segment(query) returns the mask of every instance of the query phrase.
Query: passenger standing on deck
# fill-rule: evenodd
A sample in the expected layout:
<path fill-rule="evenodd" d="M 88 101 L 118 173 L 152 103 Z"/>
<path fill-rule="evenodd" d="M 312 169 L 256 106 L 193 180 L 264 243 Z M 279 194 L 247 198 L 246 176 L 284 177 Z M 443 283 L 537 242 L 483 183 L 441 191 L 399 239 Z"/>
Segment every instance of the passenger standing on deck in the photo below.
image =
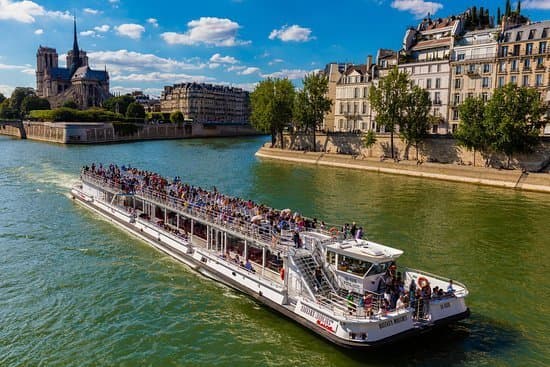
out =
<path fill-rule="evenodd" d="M 354 240 L 356 235 L 357 229 L 357 227 L 355 222 L 353 222 L 350 230 L 351 238 L 354 238 Z"/>
<path fill-rule="evenodd" d="M 358 240 L 362 239 L 363 235 L 363 228 L 361 227 L 360 226 L 356 232 L 355 237 L 356 240 Z"/>

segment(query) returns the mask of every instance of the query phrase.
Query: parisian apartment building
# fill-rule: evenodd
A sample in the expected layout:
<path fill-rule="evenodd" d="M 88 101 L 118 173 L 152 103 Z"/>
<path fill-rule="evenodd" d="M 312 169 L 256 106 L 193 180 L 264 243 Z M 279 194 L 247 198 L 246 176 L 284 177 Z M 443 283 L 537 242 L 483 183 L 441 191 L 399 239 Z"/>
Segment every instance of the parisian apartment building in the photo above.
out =
<path fill-rule="evenodd" d="M 181 111 L 186 119 L 198 123 L 248 123 L 250 111 L 249 104 L 249 93 L 243 89 L 222 85 L 216 85 L 200 83 L 182 83 L 169 86 L 165 86 L 160 98 L 160 111 L 170 113 L 176 111 Z"/>
<path fill-rule="evenodd" d="M 467 97 L 479 97 L 487 101 L 495 89 L 509 83 L 538 89 L 544 102 L 550 102 L 550 21 L 534 22 L 516 14 L 509 17 L 503 16 L 500 24 L 496 24 L 488 15 L 477 23 L 472 25 L 471 8 L 462 15 L 436 19 L 424 19 L 416 26 L 405 30 L 401 50 L 379 49 L 374 62 L 369 56 L 365 64 L 331 63 L 324 69 L 335 88 L 329 88 L 329 96 L 333 101 L 332 110 L 324 121 L 323 130 L 341 132 L 374 130 L 383 132 L 383 126 L 375 126 L 375 112 L 371 109 L 367 92 L 394 67 L 408 74 L 413 83 L 429 91 L 432 103 L 431 113 L 435 118 L 429 132 L 435 134 L 451 134 L 456 131 L 460 122 L 459 107 Z M 550 123 L 546 123 L 544 134 L 550 134 Z"/>

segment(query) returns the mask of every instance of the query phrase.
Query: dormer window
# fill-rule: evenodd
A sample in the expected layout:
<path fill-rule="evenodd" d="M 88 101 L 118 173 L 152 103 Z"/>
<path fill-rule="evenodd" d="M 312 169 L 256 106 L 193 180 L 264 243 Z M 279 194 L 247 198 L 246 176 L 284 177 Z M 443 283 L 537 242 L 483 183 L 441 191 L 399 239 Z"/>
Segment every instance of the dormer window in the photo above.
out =
<path fill-rule="evenodd" d="M 523 31 L 518 31 L 516 35 L 516 41 L 520 41 L 521 40 Z"/>
<path fill-rule="evenodd" d="M 530 40 L 534 38 L 535 35 L 535 31 L 537 30 L 533 29 L 531 30 L 530 30 L 528 39 L 530 39 Z"/>

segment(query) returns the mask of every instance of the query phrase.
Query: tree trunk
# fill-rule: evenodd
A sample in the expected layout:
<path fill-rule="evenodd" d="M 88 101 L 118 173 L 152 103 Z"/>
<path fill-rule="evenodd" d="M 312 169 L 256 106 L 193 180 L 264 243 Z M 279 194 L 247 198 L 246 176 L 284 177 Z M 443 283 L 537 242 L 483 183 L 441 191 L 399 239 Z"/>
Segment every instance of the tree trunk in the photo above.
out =
<path fill-rule="evenodd" d="M 275 147 L 276 143 L 276 135 L 274 131 L 272 131 L 271 135 L 271 139 L 272 141 L 271 146 L 272 148 Z"/>
<path fill-rule="evenodd" d="M 475 168 L 476 164 L 476 151 L 477 150 L 473 149 L 473 165 Z"/>
<path fill-rule="evenodd" d="M 283 132 L 281 129 L 280 133 L 281 149 L 284 149 L 284 143 Z"/>
<path fill-rule="evenodd" d="M 416 160 L 418 163 L 419 159 L 419 154 L 418 147 L 418 143 L 415 144 L 416 152 Z"/>
<path fill-rule="evenodd" d="M 394 159 L 394 149 L 393 134 L 393 130 L 391 130 L 390 133 L 390 144 L 391 154 L 391 158 Z"/>
<path fill-rule="evenodd" d="M 316 128 L 315 130 L 315 125 L 313 125 L 313 135 L 312 133 L 313 139 L 313 150 L 315 153 L 316 149 L 316 139 L 315 132 Z"/>

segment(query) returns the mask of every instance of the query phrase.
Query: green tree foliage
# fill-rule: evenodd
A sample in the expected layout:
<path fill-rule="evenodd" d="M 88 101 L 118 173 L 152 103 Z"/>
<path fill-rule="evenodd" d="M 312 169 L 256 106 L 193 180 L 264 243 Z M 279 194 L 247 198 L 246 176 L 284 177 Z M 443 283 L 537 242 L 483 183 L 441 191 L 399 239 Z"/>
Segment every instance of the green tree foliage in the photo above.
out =
<path fill-rule="evenodd" d="M 287 79 L 271 78 L 267 78 L 259 83 L 251 94 L 250 98 L 252 111 L 251 114 L 251 122 L 253 127 L 260 131 L 271 134 L 272 142 L 272 146 L 276 144 L 276 135 L 280 134 L 281 148 L 284 148 L 283 135 L 284 128 L 289 125 L 292 119 L 292 111 L 295 92 L 293 84 Z"/>
<path fill-rule="evenodd" d="M 369 98 L 372 108 L 376 111 L 376 116 L 375 120 L 379 126 L 384 126 L 386 131 L 390 131 L 391 157 L 394 158 L 394 139 L 395 126 L 399 124 L 405 113 L 405 106 L 406 100 L 405 96 L 407 95 L 410 82 L 407 74 L 398 70 L 395 66 L 385 78 L 381 79 L 378 87 L 374 86 L 370 88 Z"/>
<path fill-rule="evenodd" d="M 35 96 L 35 93 L 33 89 L 28 87 L 16 87 L 12 93 L 10 99 L 10 107 L 13 112 L 17 117 L 21 117 L 22 113 L 21 112 L 21 105 L 26 96 Z"/>
<path fill-rule="evenodd" d="M 505 16 L 509 17 L 511 14 L 511 5 L 510 0 L 506 0 L 505 9 Z"/>
<path fill-rule="evenodd" d="M 540 121 L 545 109 L 541 101 L 539 92 L 533 88 L 519 87 L 511 83 L 503 87 L 496 89 L 492 97 L 486 105 L 484 120 L 491 137 L 491 147 L 495 152 L 504 153 L 508 159 L 508 168 L 514 154 L 521 153 L 531 153 L 539 142 L 538 136 L 539 132 L 538 129 Z"/>
<path fill-rule="evenodd" d="M 6 100 L 6 98 L 1 92 L 0 95 L 0 104 Z"/>
<path fill-rule="evenodd" d="M 145 117 L 145 108 L 140 104 L 136 102 L 131 102 L 128 106 L 126 113 L 126 117 L 130 118 L 139 119 L 144 119 Z"/>
<path fill-rule="evenodd" d="M 180 111 L 175 111 L 170 114 L 170 121 L 175 124 L 179 125 L 183 124 L 183 123 L 185 120 L 183 113 Z"/>
<path fill-rule="evenodd" d="M 1 103 L 0 104 L 0 118 L 7 119 L 13 119 L 18 117 L 11 107 L 10 98 L 6 99 Z"/>
<path fill-rule="evenodd" d="M 69 100 L 65 102 L 62 107 L 70 108 L 74 109 L 78 109 L 78 107 L 77 103 L 72 100 Z"/>
<path fill-rule="evenodd" d="M 30 111 L 35 110 L 50 110 L 50 104 L 48 100 L 39 97 L 33 94 L 34 95 L 29 95 L 25 96 L 21 103 L 20 109 L 21 115 L 27 115 Z"/>
<path fill-rule="evenodd" d="M 404 95 L 404 107 L 405 113 L 399 124 L 399 132 L 402 138 L 406 141 L 408 145 L 413 144 L 416 149 L 416 159 L 418 160 L 418 150 L 419 143 L 427 137 L 430 122 L 429 115 L 430 109 L 432 104 L 430 99 L 430 95 L 428 91 L 418 86 L 410 84 L 410 90 Z"/>
<path fill-rule="evenodd" d="M 77 122 L 110 122 L 123 121 L 126 119 L 120 114 L 116 114 L 110 111 L 98 108 L 93 108 L 82 111 L 64 107 L 63 107 L 52 110 L 34 110 L 29 113 L 29 117 L 32 119 L 41 121 L 64 122 L 68 121 Z"/>
<path fill-rule="evenodd" d="M 129 95 L 121 95 L 123 96 L 112 97 L 108 99 L 103 103 L 103 107 L 107 109 L 112 112 L 119 113 L 126 116 L 127 109 L 129 105 L 133 102 L 135 102 L 135 98 Z"/>
<path fill-rule="evenodd" d="M 369 129 L 362 137 L 362 142 L 365 148 L 369 149 L 369 150 L 375 145 L 377 141 L 376 134 L 372 129 Z"/>
<path fill-rule="evenodd" d="M 480 98 L 469 97 L 460 105 L 459 109 L 460 123 L 456 132 L 454 135 L 457 141 L 458 145 L 462 146 L 474 152 L 474 167 L 475 165 L 475 155 L 476 151 L 487 152 L 490 140 L 490 136 L 484 121 L 485 115 L 485 102 Z"/>
<path fill-rule="evenodd" d="M 318 127 L 322 122 L 325 114 L 330 110 L 333 101 L 327 97 L 328 91 L 328 79 L 326 75 L 317 72 L 306 75 L 303 80 L 303 89 L 297 93 L 295 100 L 293 112 L 294 120 L 312 132 L 313 144 L 313 151 L 316 151 L 316 131 Z"/>

